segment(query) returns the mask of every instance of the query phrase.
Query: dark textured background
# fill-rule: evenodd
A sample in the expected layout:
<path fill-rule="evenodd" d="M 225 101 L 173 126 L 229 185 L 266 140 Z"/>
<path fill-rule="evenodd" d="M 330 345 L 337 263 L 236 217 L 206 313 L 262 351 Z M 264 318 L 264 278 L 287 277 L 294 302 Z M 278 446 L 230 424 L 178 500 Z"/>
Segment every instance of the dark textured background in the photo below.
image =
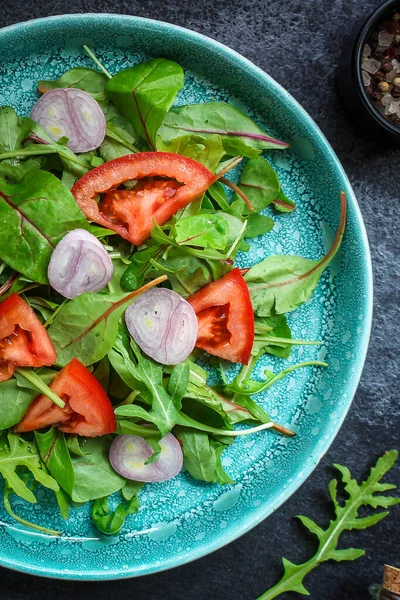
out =
<path fill-rule="evenodd" d="M 315 546 L 291 517 L 300 513 L 312 516 L 325 523 L 330 517 L 326 488 L 332 472 L 329 466 L 335 462 L 347 465 L 356 476 L 365 475 L 369 464 L 386 449 L 399 448 L 400 411 L 398 407 L 400 332 L 399 308 L 400 148 L 391 148 L 383 141 L 354 130 L 336 96 L 335 77 L 343 46 L 363 19 L 380 3 L 374 0 L 245 0 L 75 0 L 0 0 L 0 27 L 28 19 L 70 12 L 115 12 L 159 19 L 190 28 L 216 39 L 241 53 L 270 74 L 297 99 L 316 121 L 337 153 L 355 189 L 368 231 L 375 273 L 375 310 L 370 349 L 360 386 L 346 421 L 330 450 L 310 478 L 292 498 L 271 517 L 237 541 L 209 556 L 172 571 L 133 580 L 102 583 L 80 583 L 45 580 L 0 569 L 0 599 L 5 600 L 30 598 L 34 600 L 104 599 L 122 597 L 151 600 L 164 598 L 178 600 L 253 600 L 276 581 L 281 572 L 281 557 L 285 556 L 295 562 L 307 559 Z M 365 600 L 368 584 L 381 579 L 382 565 L 386 562 L 400 566 L 399 536 L 400 526 L 400 509 L 395 507 L 389 517 L 373 529 L 348 536 L 345 540 L 367 549 L 366 556 L 353 563 L 326 564 L 310 575 L 306 582 L 314 600 Z M 392 481 L 400 481 L 400 470 L 398 466 L 392 473 Z"/>

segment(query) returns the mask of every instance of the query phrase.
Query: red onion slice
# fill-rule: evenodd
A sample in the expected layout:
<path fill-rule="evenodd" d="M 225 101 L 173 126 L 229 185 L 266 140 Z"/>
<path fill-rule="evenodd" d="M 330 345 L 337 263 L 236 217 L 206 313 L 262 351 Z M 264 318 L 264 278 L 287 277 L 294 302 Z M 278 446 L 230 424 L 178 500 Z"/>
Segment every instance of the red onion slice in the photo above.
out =
<path fill-rule="evenodd" d="M 68 148 L 77 153 L 90 151 L 99 147 L 104 140 L 106 129 L 106 122 L 104 114 L 99 105 L 89 93 L 73 88 L 59 88 L 45 93 L 34 106 L 31 113 L 31 119 L 40 124 L 53 141 L 57 141 L 64 136 L 68 138 Z"/>
<path fill-rule="evenodd" d="M 132 435 L 120 435 L 115 438 L 110 448 L 109 459 L 114 470 L 125 478 L 137 481 L 146 482 L 158 482 L 165 481 L 174 477 L 179 473 L 182 468 L 183 462 L 183 454 L 179 443 L 173 435 L 169 433 L 159 441 L 162 450 L 159 459 L 155 462 L 147 465 L 143 464 L 153 455 L 153 450 L 143 437 Z"/>
<path fill-rule="evenodd" d="M 96 292 L 100 290 L 109 282 L 113 275 L 114 269 L 111 259 L 101 242 L 92 234 L 82 229 L 75 229 L 67 234 L 57 245 L 52 255 L 48 269 L 48 278 L 51 286 L 64 297 L 71 299 L 75 298 L 85 292 Z"/>
<path fill-rule="evenodd" d="M 144 352 L 159 363 L 171 365 L 177 364 L 185 360 L 193 350 L 197 339 L 198 323 L 196 315 L 191 305 L 177 293 L 168 289 L 152 289 L 141 296 L 132 304 L 128 307 L 125 313 L 125 321 L 130 334 Z"/>

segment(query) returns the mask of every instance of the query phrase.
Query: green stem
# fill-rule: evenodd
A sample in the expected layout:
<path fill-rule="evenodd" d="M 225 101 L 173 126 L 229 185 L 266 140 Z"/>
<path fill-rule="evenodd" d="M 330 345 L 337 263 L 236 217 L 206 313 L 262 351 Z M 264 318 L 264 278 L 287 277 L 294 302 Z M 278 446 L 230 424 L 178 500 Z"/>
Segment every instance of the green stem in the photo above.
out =
<path fill-rule="evenodd" d="M 4 506 L 8 514 L 14 519 L 18 522 L 27 527 L 38 531 L 42 533 L 57 537 L 62 535 L 62 532 L 56 530 L 52 530 L 30 522 L 18 516 L 12 509 L 10 501 L 10 498 L 12 491 L 6 488 L 4 495 Z"/>
<path fill-rule="evenodd" d="M 83 45 L 83 48 L 90 57 L 101 70 L 110 80 L 112 76 L 100 62 L 95 55 L 90 49 L 87 45 Z"/>
<path fill-rule="evenodd" d="M 4 152 L 0 154 L 0 160 L 11 158 L 15 158 L 33 156 L 53 154 L 58 154 L 69 161 L 74 163 L 85 169 L 89 170 L 90 168 L 87 163 L 82 161 L 71 152 L 61 146 L 56 146 L 52 144 L 34 144 L 24 148 L 14 151 Z"/>
<path fill-rule="evenodd" d="M 259 358 L 261 353 L 256 354 L 258 355 L 252 355 L 250 360 L 248 364 L 243 366 L 240 372 L 237 377 L 237 382 L 240 387 L 242 386 L 244 380 L 249 379 L 254 368 Z"/>
<path fill-rule="evenodd" d="M 327 363 L 320 361 L 307 361 L 305 362 L 296 364 L 289 367 L 283 370 L 271 378 L 264 384 L 260 384 L 260 387 L 256 390 L 250 390 L 243 388 L 239 394 L 251 396 L 262 392 L 268 389 L 277 382 L 285 377 L 291 372 L 297 369 L 310 366 L 318 366 L 327 367 L 328 365 Z"/>
<path fill-rule="evenodd" d="M 45 323 L 43 324 L 46 329 L 53 321 L 59 312 L 62 308 L 68 301 L 68 299 L 65 299 L 55 310 L 53 313 Z"/>
<path fill-rule="evenodd" d="M 283 343 L 291 345 L 320 345 L 323 343 L 318 341 L 302 340 L 297 339 L 285 338 L 269 336 L 257 336 L 256 334 L 255 339 L 256 342 L 264 342 L 262 341 L 273 343 Z"/>
<path fill-rule="evenodd" d="M 17 368 L 16 372 L 23 377 L 28 381 L 34 385 L 39 391 L 47 397 L 55 404 L 62 409 L 66 406 L 62 399 L 49 388 L 43 381 L 33 370 L 29 369 Z"/>

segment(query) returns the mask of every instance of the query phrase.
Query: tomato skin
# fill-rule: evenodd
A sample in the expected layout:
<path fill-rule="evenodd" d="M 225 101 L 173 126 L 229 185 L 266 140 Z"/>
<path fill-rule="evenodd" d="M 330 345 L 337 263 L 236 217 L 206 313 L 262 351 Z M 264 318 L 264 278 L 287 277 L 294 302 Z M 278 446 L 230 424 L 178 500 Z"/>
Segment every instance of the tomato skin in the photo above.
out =
<path fill-rule="evenodd" d="M 71 190 L 82 211 L 88 219 L 115 231 L 124 238 L 136 245 L 143 243 L 150 235 L 153 224 L 153 219 L 160 225 L 164 224 L 179 210 L 202 195 L 211 185 L 215 180 L 215 176 L 201 164 L 189 158 L 168 152 L 144 152 L 121 157 L 108 162 L 90 171 L 77 181 Z M 175 184 L 176 180 L 182 184 L 171 197 L 166 196 L 154 211 L 150 197 L 150 206 L 146 207 L 146 198 L 144 194 L 141 203 L 136 197 L 136 202 L 130 215 L 125 214 L 125 222 L 113 222 L 111 215 L 103 214 L 96 200 L 98 194 L 109 192 L 113 193 L 123 183 L 128 180 L 138 180 L 150 177 L 165 177 Z M 136 208 L 140 205 L 141 209 L 141 217 L 136 224 Z M 134 190 L 128 196 L 124 190 L 118 190 L 119 195 L 122 191 L 126 198 L 133 199 Z"/>
<path fill-rule="evenodd" d="M 17 367 L 32 367 L 51 366 L 57 359 L 55 349 L 47 332 L 31 307 L 18 295 L 18 294 L 14 294 L 0 303 L 0 382 L 9 379 Z"/>
<path fill-rule="evenodd" d="M 249 361 L 254 341 L 254 315 L 249 291 L 239 269 L 235 268 L 222 278 L 206 286 L 190 297 L 188 301 L 194 309 L 198 318 L 199 330 L 196 346 L 201 348 L 209 353 L 233 362 L 239 362 L 247 366 Z"/>
<path fill-rule="evenodd" d="M 38 396 L 32 403 L 23 419 L 14 429 L 18 432 L 24 432 L 36 430 L 49 426 L 58 427 L 62 432 L 89 437 L 95 437 L 115 432 L 117 425 L 112 404 L 102 386 L 94 376 L 78 359 L 74 358 L 59 372 L 51 383 L 50 388 L 63 399 L 66 405 L 63 409 L 59 408 L 44 395 Z"/>

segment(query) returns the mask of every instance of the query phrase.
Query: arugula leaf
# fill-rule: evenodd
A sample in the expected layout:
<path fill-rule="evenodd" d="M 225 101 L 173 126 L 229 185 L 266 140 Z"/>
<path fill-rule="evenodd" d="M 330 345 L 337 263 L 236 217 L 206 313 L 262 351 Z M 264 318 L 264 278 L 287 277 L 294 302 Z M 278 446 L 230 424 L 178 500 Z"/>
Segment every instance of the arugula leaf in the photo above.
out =
<path fill-rule="evenodd" d="M 36 499 L 34 495 L 17 473 L 18 467 L 26 467 L 32 474 L 35 480 L 44 486 L 54 491 L 59 491 L 59 486 L 55 479 L 47 474 L 42 468 L 40 456 L 33 442 L 28 442 L 18 435 L 8 433 L 7 438 L 7 443 L 0 450 L 0 473 L 5 480 L 8 487 L 16 494 L 28 502 L 32 503 L 36 503 Z"/>
<path fill-rule="evenodd" d="M 224 470 L 221 461 L 221 455 L 226 446 L 218 442 L 211 442 L 208 434 L 203 432 L 187 430 L 183 428 L 177 428 L 176 435 L 183 445 L 184 465 L 186 469 L 195 479 L 208 482 L 214 482 L 222 484 L 235 483 Z"/>
<path fill-rule="evenodd" d="M 96 438 L 84 438 L 81 442 L 81 447 L 85 456 L 74 456 L 71 458 L 75 476 L 75 483 L 71 493 L 71 497 L 74 502 L 85 502 L 107 496 L 122 489 L 125 484 L 126 480 L 115 472 L 112 468 L 109 461 L 109 451 L 112 440 L 112 436 L 104 436 Z"/>
<path fill-rule="evenodd" d="M 18 522 L 24 526 L 35 530 L 48 535 L 54 536 L 58 536 L 62 534 L 60 531 L 52 530 L 26 520 L 20 517 L 14 512 L 12 508 L 10 499 L 14 494 L 13 490 L 7 486 L 5 486 L 3 499 L 4 501 L 4 507 L 9 515 Z M 56 495 L 60 492 L 56 492 L 55 491 Z"/>
<path fill-rule="evenodd" d="M 386 491 L 395 489 L 396 485 L 381 483 L 381 479 L 392 467 L 399 453 L 393 449 L 382 456 L 371 470 L 368 478 L 360 484 L 352 478 L 348 469 L 340 465 L 335 465 L 341 476 L 348 497 L 342 505 L 337 498 L 337 489 L 338 481 L 334 478 L 329 485 L 329 492 L 334 506 L 335 518 L 331 521 L 325 530 L 307 517 L 303 516 L 297 517 L 301 522 L 318 540 L 318 549 L 314 556 L 304 563 L 297 565 L 283 557 L 284 574 L 279 582 L 260 596 L 257 600 L 271 600 L 284 593 L 291 592 L 310 595 L 304 586 L 304 579 L 309 572 L 324 562 L 331 560 L 339 562 L 345 560 L 354 560 L 364 555 L 365 550 L 352 548 L 338 549 L 339 538 L 343 532 L 353 530 L 363 530 L 376 524 L 388 515 L 388 511 L 383 511 L 366 516 L 359 516 L 359 512 L 362 507 L 369 507 L 373 509 L 390 507 L 400 503 L 400 499 L 392 496 L 374 495 Z"/>
<path fill-rule="evenodd" d="M 164 145 L 160 137 L 157 142 L 157 149 L 170 152 L 189 157 L 202 164 L 211 171 L 214 172 L 221 159 L 225 155 L 225 151 L 223 147 L 221 137 L 217 135 L 212 135 L 205 137 L 190 134 L 177 137 L 175 137 L 168 142 L 169 143 Z"/>
<path fill-rule="evenodd" d="M 26 413 L 29 406 L 39 393 L 37 388 L 31 387 L 26 380 L 18 380 L 14 377 L 6 381 L 0 382 L 0 430 L 5 430 L 17 424 Z M 54 377 L 56 372 L 49 369 L 40 370 L 40 376 L 44 382 L 48 384 Z"/>
<path fill-rule="evenodd" d="M 255 212 L 259 212 L 265 208 L 276 199 L 280 189 L 280 185 L 278 177 L 275 171 L 272 167 L 264 158 L 260 156 L 249 160 L 242 171 L 238 185 L 241 190 L 248 196 L 254 208 Z M 243 214 L 250 214 L 250 211 L 238 194 L 234 194 L 232 201 L 239 201 L 243 204 L 242 211 Z"/>
<path fill-rule="evenodd" d="M 168 385 L 167 391 L 171 398 L 175 406 L 180 406 L 181 400 L 185 395 L 187 391 L 188 386 L 190 377 L 190 367 L 188 362 L 184 362 L 174 366 L 172 370 Z"/>
<path fill-rule="evenodd" d="M 310 298 L 314 291 L 323 272 L 338 251 L 344 234 L 346 219 L 346 198 L 344 192 L 341 192 L 341 215 L 337 234 L 329 251 L 321 260 L 313 260 L 295 256 L 270 256 L 249 270 L 244 277 L 249 289 L 255 313 L 260 316 L 269 316 L 273 309 L 279 314 L 293 311 Z"/>
<path fill-rule="evenodd" d="M 88 224 L 73 196 L 59 180 L 52 174 L 42 171 L 29 171 L 18 184 L 7 184 L 4 180 L 0 180 L 0 257 L 14 269 L 33 280 L 47 284 L 47 269 L 50 258 L 55 246 L 68 231 L 77 228 L 88 229 Z"/>
<path fill-rule="evenodd" d="M 162 58 L 158 58 L 142 63 L 121 71 L 112 77 L 107 83 L 106 92 L 120 112 L 132 125 L 139 135 L 152 150 L 156 149 L 155 142 L 157 132 L 165 116 L 172 105 L 179 90 L 183 87 L 184 81 L 183 69 L 176 63 Z"/>
<path fill-rule="evenodd" d="M 239 155 L 249 157 L 256 157 L 263 149 L 282 149 L 287 148 L 288 144 L 277 140 L 267 135 L 248 117 L 235 107 L 223 102 L 209 102 L 196 105 L 189 105 L 172 108 L 166 116 L 157 136 L 157 149 L 165 149 L 175 138 L 191 134 L 199 135 L 204 138 L 217 135 L 221 137 L 222 144 L 226 153 L 231 156 Z"/>
<path fill-rule="evenodd" d="M 142 285 L 146 276 L 152 267 L 152 259 L 155 259 L 165 251 L 166 246 L 159 246 L 155 245 L 135 252 L 131 258 L 131 264 L 126 269 L 121 278 L 121 285 L 128 290 L 135 290 Z"/>
<path fill-rule="evenodd" d="M 35 440 L 42 460 L 48 470 L 52 476 L 57 482 L 61 488 L 71 496 L 75 483 L 75 475 L 69 451 L 64 434 L 58 430 L 50 428 L 48 432 L 42 433 L 35 431 Z"/>
<path fill-rule="evenodd" d="M 126 514 L 123 501 L 118 505 L 115 511 L 110 510 L 108 499 L 107 496 L 94 501 L 92 509 L 92 518 L 94 523 L 98 529 L 107 535 L 117 535 L 121 529 L 125 521 Z"/>
<path fill-rule="evenodd" d="M 268 317 L 255 319 L 255 338 L 252 353 L 254 355 L 260 356 L 261 353 L 267 353 L 282 358 L 288 358 L 291 352 L 292 346 L 292 337 L 285 314 L 272 314 Z"/>
<path fill-rule="evenodd" d="M 104 101 L 107 97 L 105 87 L 108 80 L 105 74 L 93 69 L 82 67 L 77 67 L 66 71 L 58 80 L 39 80 L 37 85 L 39 90 L 42 94 L 50 90 L 61 88 L 74 88 L 82 90 L 90 94 L 98 101 Z"/>
<path fill-rule="evenodd" d="M 87 292 L 62 306 L 50 327 L 48 331 L 57 353 L 58 364 L 65 366 L 74 356 L 87 366 L 101 360 L 111 349 L 117 337 L 118 322 L 127 306 L 127 303 L 133 301 L 136 296 L 165 280 L 165 276 L 149 283 L 145 286 L 129 294 L 118 295 L 112 294 L 102 294 Z"/>

